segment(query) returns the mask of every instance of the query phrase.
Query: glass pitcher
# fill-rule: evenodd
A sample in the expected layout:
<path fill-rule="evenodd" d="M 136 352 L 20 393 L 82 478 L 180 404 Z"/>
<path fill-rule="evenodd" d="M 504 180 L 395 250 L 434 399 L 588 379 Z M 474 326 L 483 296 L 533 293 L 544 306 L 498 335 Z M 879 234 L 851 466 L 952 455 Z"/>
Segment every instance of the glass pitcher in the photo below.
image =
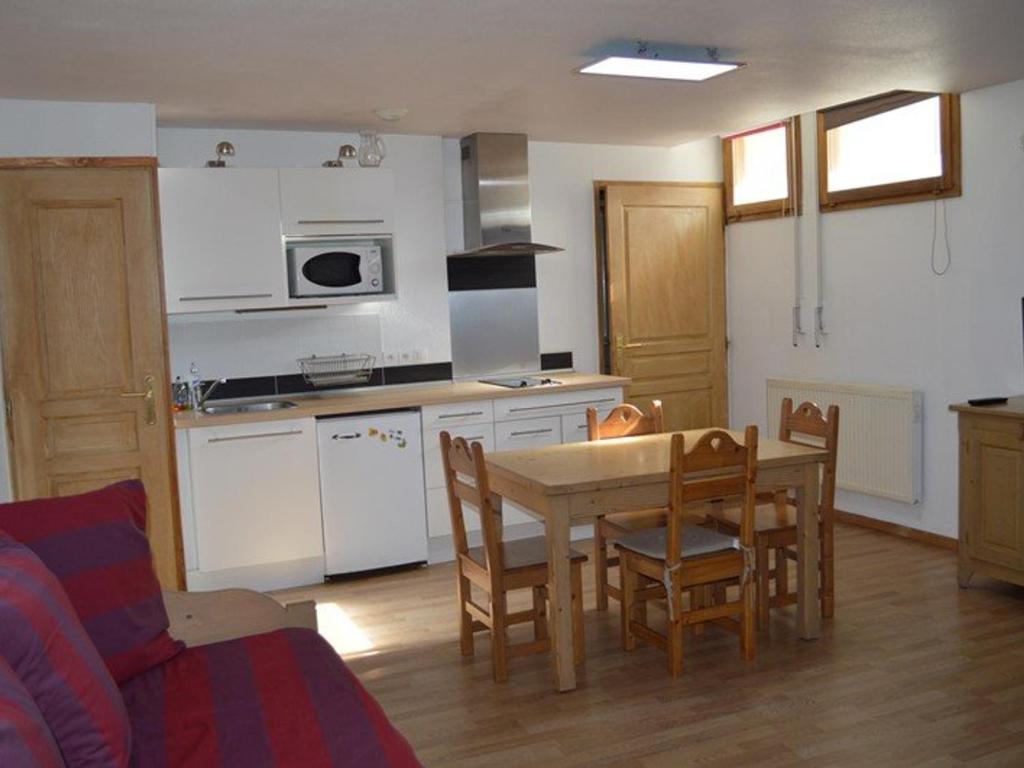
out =
<path fill-rule="evenodd" d="M 386 147 L 382 138 L 372 131 L 366 130 L 359 132 L 360 140 L 357 156 L 358 162 L 361 167 L 379 167 L 386 154 Z"/>

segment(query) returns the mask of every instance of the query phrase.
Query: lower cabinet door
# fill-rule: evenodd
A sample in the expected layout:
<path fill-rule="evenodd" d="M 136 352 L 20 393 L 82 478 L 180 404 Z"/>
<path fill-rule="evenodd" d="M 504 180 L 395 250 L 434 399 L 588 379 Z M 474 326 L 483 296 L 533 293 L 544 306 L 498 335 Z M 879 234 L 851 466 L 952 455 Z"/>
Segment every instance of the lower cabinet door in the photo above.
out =
<path fill-rule="evenodd" d="M 547 417 L 504 422 L 498 422 L 495 427 L 495 447 L 497 451 L 517 450 L 561 444 L 562 440 L 562 423 L 560 415 Z M 503 507 L 503 522 L 505 526 L 535 521 L 538 519 L 523 511 L 516 505 L 506 502 Z"/>
<path fill-rule="evenodd" d="M 972 557 L 1015 570 L 1024 569 L 1024 446 L 1018 432 L 972 429 L 969 438 L 971 459 L 974 463 L 969 491 L 969 552 Z"/>
<path fill-rule="evenodd" d="M 195 525 L 197 567 L 201 571 L 211 571 L 298 560 L 323 556 L 316 432 L 314 419 L 310 418 L 217 427 L 189 429 L 189 456 Z"/>
<path fill-rule="evenodd" d="M 588 433 L 587 414 L 585 413 L 576 413 L 562 416 L 562 442 L 567 443 L 584 442 L 588 440 Z M 604 420 L 609 414 L 612 409 L 609 408 L 598 410 L 598 421 Z"/>
<path fill-rule="evenodd" d="M 427 488 L 443 488 L 445 483 L 440 445 L 440 435 L 445 429 L 424 429 L 424 454 L 425 482 Z M 461 437 L 470 442 L 480 442 L 486 454 L 491 453 L 494 449 L 494 428 L 492 423 L 486 423 L 447 428 L 452 438 Z"/>

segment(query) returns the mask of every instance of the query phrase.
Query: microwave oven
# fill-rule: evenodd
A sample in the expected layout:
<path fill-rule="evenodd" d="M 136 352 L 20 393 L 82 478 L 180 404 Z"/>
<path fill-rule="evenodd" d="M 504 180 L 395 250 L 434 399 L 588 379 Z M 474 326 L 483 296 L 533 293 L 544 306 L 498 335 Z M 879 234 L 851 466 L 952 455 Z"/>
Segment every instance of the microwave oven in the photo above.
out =
<path fill-rule="evenodd" d="M 370 242 L 356 242 L 326 239 L 321 241 L 286 243 L 289 284 L 289 294 L 291 298 L 317 298 L 349 295 L 382 293 L 384 280 L 381 245 Z"/>

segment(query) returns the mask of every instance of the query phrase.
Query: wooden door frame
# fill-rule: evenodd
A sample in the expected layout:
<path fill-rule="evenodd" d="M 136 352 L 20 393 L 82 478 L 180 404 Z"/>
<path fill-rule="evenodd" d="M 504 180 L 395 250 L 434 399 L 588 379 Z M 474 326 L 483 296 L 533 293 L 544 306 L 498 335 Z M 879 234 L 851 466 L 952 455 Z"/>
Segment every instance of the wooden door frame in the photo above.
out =
<path fill-rule="evenodd" d="M 163 261 L 157 168 L 159 160 L 154 156 L 51 156 L 47 157 L 10 157 L 0 158 L 0 170 L 31 170 L 88 168 L 93 169 L 147 169 L 151 178 L 151 201 L 156 250 L 158 291 L 163 328 L 163 355 L 166 372 L 169 378 L 171 373 L 168 340 L 167 312 L 163 276 Z M 175 560 L 177 589 L 186 590 L 181 510 L 173 413 L 168 413 L 167 447 L 170 473 L 169 486 L 172 518 L 173 548 Z M 5 422 L 5 448 L 7 453 L 9 478 L 12 493 L 17 499 L 17 493 L 14 463 L 16 459 L 12 444 L 9 423 Z M 4 350 L 0 348 L 0 361 L 5 397 L 10 388 Z"/>

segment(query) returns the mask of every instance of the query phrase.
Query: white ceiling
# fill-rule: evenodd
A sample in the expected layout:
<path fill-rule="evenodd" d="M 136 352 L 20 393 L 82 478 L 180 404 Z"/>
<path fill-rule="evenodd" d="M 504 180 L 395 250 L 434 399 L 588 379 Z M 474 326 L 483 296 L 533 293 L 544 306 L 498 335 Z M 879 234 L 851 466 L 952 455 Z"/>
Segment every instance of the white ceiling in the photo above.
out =
<path fill-rule="evenodd" d="M 666 145 L 745 128 L 780 117 L 895 88 L 959 91 L 1024 78 L 1024 0 L 500 0 L 2 0 L 0 7 L 0 97 L 69 100 L 154 102 L 160 124 L 347 129 L 370 125 L 392 132 L 462 135 L 476 130 L 525 132 L 537 140 Z M 590 60 L 585 52 L 610 39 L 635 39 L 720 47 L 724 56 L 748 62 L 744 69 L 704 83 L 675 83 L 577 75 L 573 71 Z M 411 113 L 399 123 L 383 124 L 372 112 L 381 107 L 407 107 Z"/>

